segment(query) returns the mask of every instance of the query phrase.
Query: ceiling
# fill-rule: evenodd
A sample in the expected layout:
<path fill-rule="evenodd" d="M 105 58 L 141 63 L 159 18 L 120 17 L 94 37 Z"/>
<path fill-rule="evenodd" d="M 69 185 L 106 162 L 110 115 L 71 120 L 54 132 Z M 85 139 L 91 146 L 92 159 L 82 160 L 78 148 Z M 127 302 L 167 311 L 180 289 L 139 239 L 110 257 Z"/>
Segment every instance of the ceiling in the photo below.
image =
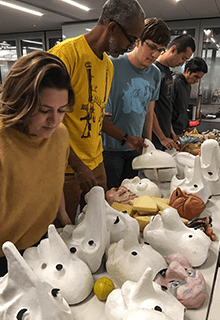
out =
<path fill-rule="evenodd" d="M 75 0 L 79 3 L 89 7 L 91 10 L 87 12 L 72 6 L 60 0 L 9 0 L 8 2 L 22 6 L 25 6 L 31 9 L 39 11 L 45 15 L 39 17 L 0 5 L 0 34 L 5 34 L 25 32 L 42 31 L 54 30 L 61 29 L 63 24 L 80 21 L 98 19 L 105 0 Z M 139 0 L 140 3 L 145 11 L 147 17 L 161 17 L 164 21 L 208 18 L 215 18 L 220 17 L 220 0 L 181 0 L 177 2 L 174 0 Z"/>

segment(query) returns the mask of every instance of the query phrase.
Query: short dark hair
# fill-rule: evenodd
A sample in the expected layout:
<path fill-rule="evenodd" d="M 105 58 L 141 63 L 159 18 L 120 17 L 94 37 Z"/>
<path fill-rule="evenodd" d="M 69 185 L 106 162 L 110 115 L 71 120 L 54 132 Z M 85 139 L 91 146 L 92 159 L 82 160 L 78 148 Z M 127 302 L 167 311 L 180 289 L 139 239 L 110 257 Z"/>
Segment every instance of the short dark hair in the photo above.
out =
<path fill-rule="evenodd" d="M 186 62 L 184 72 L 189 68 L 190 74 L 192 73 L 199 72 L 207 73 L 208 71 L 208 67 L 205 61 L 200 57 L 195 57 Z"/>
<path fill-rule="evenodd" d="M 145 18 L 145 23 L 144 30 L 140 38 L 142 44 L 147 39 L 151 40 L 157 44 L 166 47 L 170 40 L 170 30 L 167 25 L 162 19 L 154 17 L 146 19 Z"/>
<path fill-rule="evenodd" d="M 143 20 L 145 15 L 143 8 L 142 8 L 137 0 L 107 0 L 104 4 L 102 8 L 102 11 L 97 24 L 99 25 L 103 25 L 114 20 L 121 24 L 122 26 L 126 27 L 130 26 L 130 25 L 136 17 Z"/>
<path fill-rule="evenodd" d="M 168 44 L 167 49 L 170 49 L 174 44 L 177 48 L 177 52 L 178 54 L 186 51 L 189 46 L 192 50 L 193 53 L 195 50 L 195 42 L 193 38 L 193 37 L 188 34 L 184 34 L 175 38 Z"/>

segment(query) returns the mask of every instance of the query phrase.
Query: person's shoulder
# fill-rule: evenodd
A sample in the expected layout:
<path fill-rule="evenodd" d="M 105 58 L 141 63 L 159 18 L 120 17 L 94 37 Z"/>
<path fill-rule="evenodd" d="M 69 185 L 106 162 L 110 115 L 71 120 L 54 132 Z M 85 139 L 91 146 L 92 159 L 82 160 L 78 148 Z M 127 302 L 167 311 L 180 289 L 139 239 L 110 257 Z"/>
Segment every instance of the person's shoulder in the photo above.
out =
<path fill-rule="evenodd" d="M 128 60 L 128 58 L 126 54 L 122 55 L 120 55 L 116 58 L 114 58 L 110 56 L 110 58 L 114 66 L 118 65 L 124 62 L 125 64 Z"/>
<path fill-rule="evenodd" d="M 172 74 L 172 78 L 174 83 L 180 82 L 184 81 L 184 82 L 186 81 L 184 76 L 181 72 L 177 71 L 174 71 Z"/>
<path fill-rule="evenodd" d="M 63 41 L 58 43 L 48 51 L 51 53 L 53 53 L 57 51 L 62 50 L 65 48 L 69 47 L 73 47 L 77 45 L 77 44 L 82 42 L 85 41 L 86 41 L 83 35 L 81 35 L 73 38 L 69 38 Z"/>
<path fill-rule="evenodd" d="M 159 75 L 161 74 L 161 72 L 158 66 L 153 63 L 150 67 L 149 69 L 150 69 L 152 73 Z"/>
<path fill-rule="evenodd" d="M 177 71 L 173 71 L 172 73 L 172 77 L 175 78 L 179 78 L 183 76 L 181 72 Z"/>

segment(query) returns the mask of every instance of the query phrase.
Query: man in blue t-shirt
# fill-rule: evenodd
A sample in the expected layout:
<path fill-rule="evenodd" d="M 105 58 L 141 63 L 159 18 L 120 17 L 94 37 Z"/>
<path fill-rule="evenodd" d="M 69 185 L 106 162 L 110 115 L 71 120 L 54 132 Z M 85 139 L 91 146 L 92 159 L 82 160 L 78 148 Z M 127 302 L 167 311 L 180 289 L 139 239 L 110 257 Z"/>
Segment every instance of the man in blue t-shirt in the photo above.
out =
<path fill-rule="evenodd" d="M 156 18 L 150 18 L 145 20 L 145 26 L 142 36 L 136 41 L 134 50 L 126 55 L 120 56 L 115 59 L 111 59 L 114 66 L 114 74 L 110 93 L 106 108 L 106 114 L 104 118 L 102 132 L 103 130 L 103 151 L 104 162 L 107 178 L 107 184 L 109 189 L 113 187 L 119 187 L 123 179 L 135 177 L 139 173 L 132 169 L 131 163 L 134 158 L 141 153 L 143 147 L 145 146 L 143 136 L 151 140 L 153 121 L 153 112 L 155 100 L 159 98 L 160 82 L 161 77 L 160 71 L 153 63 L 164 50 L 170 39 L 169 27 L 160 19 Z"/>

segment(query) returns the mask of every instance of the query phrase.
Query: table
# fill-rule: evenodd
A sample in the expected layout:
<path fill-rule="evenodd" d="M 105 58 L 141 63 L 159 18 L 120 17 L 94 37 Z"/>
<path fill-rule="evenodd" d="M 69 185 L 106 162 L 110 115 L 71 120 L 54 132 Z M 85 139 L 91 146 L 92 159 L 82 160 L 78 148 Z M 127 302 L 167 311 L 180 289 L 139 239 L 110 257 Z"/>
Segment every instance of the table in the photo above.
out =
<path fill-rule="evenodd" d="M 208 215 L 212 216 L 213 222 L 213 230 L 217 237 L 215 241 L 212 241 L 208 256 L 206 262 L 202 266 L 198 268 L 202 273 L 205 279 L 207 284 L 207 288 L 208 296 L 206 300 L 203 305 L 196 309 L 188 309 L 185 313 L 184 320 L 215 320 L 219 319 L 220 303 L 220 274 L 217 268 L 218 255 L 219 251 L 220 225 L 220 196 L 213 196 L 208 202 L 206 208 L 200 216 L 204 217 Z M 88 298 L 81 303 L 77 305 L 71 306 L 72 311 L 74 320 L 105 320 L 104 313 L 105 306 L 105 302 L 100 301 L 92 292 Z M 108 276 L 103 267 L 101 267 L 99 271 L 93 276 L 95 281 L 99 278 L 104 276 Z"/>

